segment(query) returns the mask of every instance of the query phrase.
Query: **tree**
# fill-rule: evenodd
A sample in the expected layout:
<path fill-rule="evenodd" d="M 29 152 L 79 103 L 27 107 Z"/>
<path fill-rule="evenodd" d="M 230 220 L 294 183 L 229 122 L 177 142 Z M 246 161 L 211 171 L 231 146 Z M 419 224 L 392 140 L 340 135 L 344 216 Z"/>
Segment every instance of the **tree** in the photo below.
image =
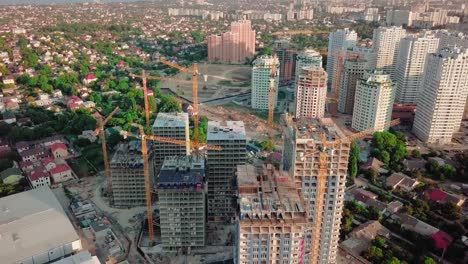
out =
<path fill-rule="evenodd" d="M 412 149 L 411 155 L 415 158 L 421 158 L 421 154 L 419 150 L 415 149 L 413 151 Z"/>
<path fill-rule="evenodd" d="M 386 242 L 385 238 L 381 237 L 377 237 L 372 241 L 372 245 L 376 246 L 377 247 L 382 248 L 386 243 Z"/>
<path fill-rule="evenodd" d="M 368 256 L 366 258 L 372 261 L 378 262 L 376 261 L 380 260 L 383 256 L 383 253 L 381 248 L 375 246 L 371 246 L 368 250 L 368 252 L 364 255 Z"/>
<path fill-rule="evenodd" d="M 367 208 L 368 214 L 367 212 L 367 217 L 372 220 L 378 220 L 380 218 L 380 214 L 377 208 L 373 206 L 371 206 Z"/>
<path fill-rule="evenodd" d="M 424 264 L 436 264 L 436 263 L 431 257 L 425 256 L 424 259 Z"/>
<path fill-rule="evenodd" d="M 441 211 L 447 218 L 451 220 L 455 220 L 460 218 L 460 214 L 461 208 L 454 203 L 452 202 L 448 202 L 442 205 L 441 206 Z"/>
<path fill-rule="evenodd" d="M 360 153 L 360 148 L 353 142 L 351 146 L 351 153 L 350 153 L 348 166 L 349 166 L 350 175 L 353 179 L 357 176 L 358 170 L 359 157 Z"/>
<path fill-rule="evenodd" d="M 193 31 L 192 34 L 191 33 L 193 39 L 196 44 L 200 43 L 204 41 L 206 36 L 201 30 L 195 30 L 197 31 Z"/>
<path fill-rule="evenodd" d="M 390 258 L 392 259 L 388 259 L 383 263 L 386 264 L 400 264 L 401 262 L 398 258 L 394 257 Z"/>
<path fill-rule="evenodd" d="M 390 155 L 387 151 L 383 150 L 385 151 L 381 151 L 380 154 L 380 158 L 385 164 L 389 164 L 390 160 Z"/>

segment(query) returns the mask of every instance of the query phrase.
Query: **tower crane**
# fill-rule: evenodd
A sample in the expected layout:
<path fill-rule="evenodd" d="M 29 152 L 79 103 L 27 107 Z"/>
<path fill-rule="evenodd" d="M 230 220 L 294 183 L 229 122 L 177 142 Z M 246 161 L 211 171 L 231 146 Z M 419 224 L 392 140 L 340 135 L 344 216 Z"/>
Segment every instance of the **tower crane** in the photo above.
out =
<path fill-rule="evenodd" d="M 100 136 L 102 148 L 105 171 L 106 178 L 108 182 L 107 189 L 107 193 L 110 201 L 111 199 L 112 187 L 112 183 L 110 171 L 110 167 L 108 157 L 106 140 L 105 136 L 104 127 L 115 114 L 119 111 L 119 107 L 116 107 L 104 120 L 100 119 L 97 127 L 94 131 L 94 134 Z"/>
<path fill-rule="evenodd" d="M 152 189 L 150 175 L 150 168 L 148 156 L 148 150 L 147 141 L 156 141 L 179 145 L 186 145 L 186 141 L 152 135 L 147 135 L 144 130 L 144 126 L 137 124 L 132 124 L 132 126 L 137 127 L 139 131 L 139 135 L 134 134 L 130 132 L 124 131 L 121 132 L 124 138 L 131 137 L 141 140 L 141 148 L 143 159 L 144 176 L 147 212 L 148 225 L 149 235 L 151 243 L 154 242 L 153 213 L 152 215 L 152 194 L 151 196 Z M 208 150 L 212 150 L 219 151 L 223 149 L 218 146 L 210 146 L 202 144 L 195 142 L 191 142 L 191 147 L 199 149 L 200 148 L 204 148 Z"/>
<path fill-rule="evenodd" d="M 331 141 L 327 141 L 325 133 L 320 133 L 320 140 L 322 147 L 319 151 L 319 174 L 317 178 L 317 189 L 315 203 L 315 213 L 313 219 L 313 223 L 315 231 L 313 235 L 312 258 L 311 257 L 313 263 L 318 263 L 320 258 L 319 245 L 320 235 L 323 233 L 319 231 L 322 229 L 324 199 L 323 198 L 325 191 L 327 179 L 326 178 L 330 175 L 329 172 L 328 160 L 329 156 L 328 152 L 330 149 L 333 153 L 333 149 L 337 147 L 342 143 L 351 142 L 358 139 L 363 138 L 377 131 L 373 128 Z M 396 125 L 400 124 L 400 119 L 396 119 L 385 123 L 386 127 L 396 126 Z M 318 154 L 316 152 L 311 152 L 303 156 L 304 160 L 306 156 Z"/>
<path fill-rule="evenodd" d="M 274 115 L 276 91 L 276 79 L 277 75 L 276 62 L 276 58 L 277 60 L 276 53 L 273 57 L 273 61 L 271 65 L 270 86 L 269 93 L 268 122 L 266 122 L 270 125 L 273 125 L 274 119 L 273 121 Z"/>
<path fill-rule="evenodd" d="M 161 57 L 160 62 L 170 67 L 177 69 L 181 71 L 192 75 L 192 89 L 193 101 L 193 105 L 194 113 L 193 111 L 194 121 L 194 138 L 195 142 L 199 142 L 199 138 L 198 123 L 199 119 L 198 110 L 198 74 L 199 76 L 198 68 L 198 64 L 193 64 L 192 68 L 187 68 L 171 62 L 162 58 Z"/>

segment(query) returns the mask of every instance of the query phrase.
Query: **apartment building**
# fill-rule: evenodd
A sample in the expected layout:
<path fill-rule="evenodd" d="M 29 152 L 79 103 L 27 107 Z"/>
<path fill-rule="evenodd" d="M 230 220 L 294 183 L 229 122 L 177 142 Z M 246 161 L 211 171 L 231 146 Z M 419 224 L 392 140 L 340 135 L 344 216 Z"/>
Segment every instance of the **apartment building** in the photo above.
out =
<path fill-rule="evenodd" d="M 295 68 L 297 56 L 298 51 L 290 47 L 290 42 L 287 40 L 278 40 L 273 43 L 273 47 L 275 51 L 275 53 L 278 58 L 280 66 L 279 75 L 279 83 L 285 83 L 289 82 L 293 80 L 295 75 Z"/>
<path fill-rule="evenodd" d="M 275 56 L 262 55 L 256 59 L 253 63 L 252 74 L 251 105 L 253 109 L 268 110 L 269 108 L 269 94 L 271 87 L 271 82 L 274 81 L 275 90 L 274 107 L 277 103 L 278 94 L 279 78 L 279 71 L 280 67 L 278 58 Z M 275 76 L 277 77 L 272 78 L 272 73 L 273 67 L 275 70 Z"/>
<path fill-rule="evenodd" d="M 328 84 L 333 85 L 330 87 L 335 87 L 334 78 L 336 76 L 338 64 L 338 58 L 340 54 L 344 54 L 348 48 L 355 46 L 357 41 L 357 34 L 354 30 L 350 30 L 346 28 L 344 29 L 339 29 L 334 31 L 330 33 L 329 40 L 328 53 L 327 62 L 327 66 L 326 70 L 328 74 Z"/>
<path fill-rule="evenodd" d="M 236 171 L 237 165 L 245 164 L 246 160 L 246 135 L 243 121 L 208 121 L 207 141 L 208 145 L 214 145 L 222 147 L 221 151 L 207 150 L 207 162 L 208 196 L 207 194 L 208 204 L 208 216 L 207 218 L 209 222 L 223 222 L 232 221 L 235 216 L 236 198 L 235 200 L 236 188 Z"/>
<path fill-rule="evenodd" d="M 321 68 L 322 66 L 322 57 L 318 51 L 311 49 L 306 49 L 306 50 L 299 52 L 298 52 L 296 60 L 295 75 L 295 80 L 297 81 L 301 72 L 302 68 L 311 66 L 315 66 Z"/>
<path fill-rule="evenodd" d="M 282 122 L 285 128 L 284 133 L 283 163 L 286 170 L 292 175 L 295 186 L 300 189 L 306 203 L 306 210 L 313 228 L 305 234 L 304 249 L 304 263 L 336 263 L 338 249 L 339 233 L 342 213 L 350 147 L 351 142 L 345 141 L 328 148 L 324 148 L 324 139 L 330 142 L 346 136 L 330 118 L 314 119 L 293 119 L 286 114 L 282 117 Z M 326 178 L 320 178 L 320 157 L 327 162 Z M 323 193 L 323 197 L 318 197 L 319 191 Z M 321 229 L 313 226 L 315 224 L 321 225 Z"/>
<path fill-rule="evenodd" d="M 245 63 L 246 58 L 251 59 L 255 56 L 255 38 L 256 34 L 254 30 L 252 30 L 251 22 L 248 20 L 241 20 L 233 23 L 232 21 L 230 31 L 222 33 L 221 35 L 212 35 L 207 37 L 208 51 L 208 61 L 213 62 L 240 63 Z"/>
<path fill-rule="evenodd" d="M 346 59 L 344 62 L 343 70 L 340 83 L 340 89 L 338 101 L 338 111 L 342 113 L 348 114 L 352 114 L 353 112 L 355 96 L 357 81 L 362 78 L 366 69 L 368 65 L 368 61 L 364 59 L 352 58 L 354 59 Z"/>
<path fill-rule="evenodd" d="M 310 66 L 306 67 L 302 67 L 296 83 L 295 108 L 295 117 L 298 118 L 304 117 L 313 118 L 320 118 L 324 116 L 325 112 L 325 107 L 327 95 L 327 74 L 323 68 L 316 66 Z"/>
<path fill-rule="evenodd" d="M 394 75 L 396 62 L 400 44 L 401 39 L 406 36 L 406 30 L 400 27 L 391 26 L 393 27 L 381 27 L 374 29 L 373 38 L 373 46 L 375 54 L 374 55 L 375 63 L 372 64 L 377 69 L 383 70 L 389 74 L 393 77 Z"/>
<path fill-rule="evenodd" d="M 188 142 L 184 145 L 179 145 L 156 141 L 155 141 L 153 146 L 154 152 L 154 164 L 156 168 L 160 167 L 166 156 L 185 156 L 190 154 L 190 148 L 189 144 L 190 140 L 189 135 L 189 118 L 187 113 L 180 113 L 176 112 L 172 113 L 162 113 L 158 113 L 153 125 L 153 129 L 154 135 L 180 140 Z"/>
<path fill-rule="evenodd" d="M 450 143 L 454 132 L 459 130 L 468 94 L 468 50 L 465 48 L 456 48 L 442 48 L 436 53 L 429 55 L 425 70 L 425 76 L 422 82 L 422 94 L 424 95 L 419 98 L 413 127 L 413 131 L 418 138 L 424 142 L 436 144 L 446 144 Z"/>
<path fill-rule="evenodd" d="M 161 236 L 161 243 L 164 250 L 168 252 L 177 252 L 182 249 L 193 249 L 205 246 L 206 190 L 204 159 L 200 156 L 195 155 L 193 156 L 168 156 L 164 161 L 160 170 L 157 184 L 159 199 Z"/>
<path fill-rule="evenodd" d="M 430 53 L 436 52 L 439 44 L 439 39 L 431 35 L 427 34 L 426 36 L 407 36 L 401 40 L 397 59 L 395 72 L 396 90 L 396 102 L 406 104 L 416 104 L 422 88 L 422 81 L 424 74 L 424 70 L 426 59 Z"/>
<path fill-rule="evenodd" d="M 369 129 L 374 129 L 377 131 L 382 131 L 388 129 L 388 123 L 391 119 L 392 109 L 395 96 L 395 86 L 391 79 L 389 74 L 383 73 L 385 71 L 375 70 L 365 72 L 362 79 L 359 80 L 356 87 L 352 121 L 352 128 L 361 131 Z"/>
<path fill-rule="evenodd" d="M 124 207 L 141 206 L 146 205 L 144 172 L 143 167 L 143 159 L 141 151 L 141 141 L 131 141 L 131 142 L 118 145 L 116 152 L 110 161 L 110 170 L 112 181 L 112 189 L 113 205 L 117 207 Z"/>
<path fill-rule="evenodd" d="M 249 165 L 237 165 L 237 176 L 239 188 L 239 203 L 240 213 L 237 228 L 234 252 L 234 263 L 239 264 L 262 263 L 282 263 L 286 264 L 303 263 L 305 256 L 304 240 L 310 226 L 308 220 L 304 200 L 299 190 L 295 185 L 293 179 L 284 171 L 278 171 L 272 164 L 255 166 Z"/>

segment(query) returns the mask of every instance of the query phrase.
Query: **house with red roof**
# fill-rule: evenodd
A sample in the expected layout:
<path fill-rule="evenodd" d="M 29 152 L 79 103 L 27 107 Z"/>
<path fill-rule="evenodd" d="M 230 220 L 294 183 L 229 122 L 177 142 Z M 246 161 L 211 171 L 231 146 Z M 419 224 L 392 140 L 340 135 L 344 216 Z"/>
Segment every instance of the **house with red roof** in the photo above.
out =
<path fill-rule="evenodd" d="M 64 143 L 60 142 L 56 143 L 55 143 L 50 146 L 51 151 L 54 158 L 67 158 L 69 155 L 68 148 Z"/>
<path fill-rule="evenodd" d="M 22 161 L 31 161 L 33 162 L 42 160 L 44 158 L 49 156 L 49 153 L 45 148 L 41 147 L 35 147 L 37 148 L 28 149 L 23 151 L 19 153 L 22 159 Z"/>
<path fill-rule="evenodd" d="M 51 175 L 53 179 L 54 183 L 59 183 L 67 181 L 73 179 L 72 172 L 71 168 L 66 164 L 59 164 L 54 168 L 50 170 Z"/>
<path fill-rule="evenodd" d="M 88 85 L 96 81 L 97 81 L 97 77 L 92 73 L 88 74 L 83 80 L 83 83 L 86 85 Z"/>
<path fill-rule="evenodd" d="M 55 158 L 49 157 L 42 159 L 42 163 L 47 170 L 48 171 L 49 171 L 57 166 L 54 159 Z"/>
<path fill-rule="evenodd" d="M 77 96 L 73 95 L 72 97 L 71 95 L 67 101 L 67 108 L 70 110 L 75 110 L 80 108 L 83 103 L 83 100 Z"/>
<path fill-rule="evenodd" d="M 43 166 L 38 166 L 28 173 L 28 179 L 31 184 L 32 187 L 35 188 L 43 186 L 50 186 L 51 184 L 50 176 L 49 174 Z"/>
<path fill-rule="evenodd" d="M 443 231 L 440 231 L 439 229 L 439 231 L 431 235 L 431 238 L 434 240 L 436 248 L 439 249 L 443 250 L 447 249 L 450 244 L 452 243 L 453 239 L 450 235 Z"/>
<path fill-rule="evenodd" d="M 443 204 L 450 202 L 454 203 L 458 206 L 462 206 L 465 202 L 465 198 L 459 195 L 448 193 L 440 189 L 433 189 L 425 191 L 425 195 L 429 201 L 438 203 Z"/>

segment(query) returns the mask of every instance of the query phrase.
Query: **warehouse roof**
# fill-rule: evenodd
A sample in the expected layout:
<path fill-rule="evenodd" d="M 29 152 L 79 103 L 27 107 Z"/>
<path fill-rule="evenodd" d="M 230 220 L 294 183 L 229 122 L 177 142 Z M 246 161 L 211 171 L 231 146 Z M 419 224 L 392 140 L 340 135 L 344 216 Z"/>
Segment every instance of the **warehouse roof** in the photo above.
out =
<path fill-rule="evenodd" d="M 68 218 L 56 197 L 48 187 L 43 187 L 5 197 L 0 199 L 0 258 L 2 263 L 15 263 L 31 256 L 46 252 L 61 245 L 73 242 L 79 240 L 79 237 Z"/>

